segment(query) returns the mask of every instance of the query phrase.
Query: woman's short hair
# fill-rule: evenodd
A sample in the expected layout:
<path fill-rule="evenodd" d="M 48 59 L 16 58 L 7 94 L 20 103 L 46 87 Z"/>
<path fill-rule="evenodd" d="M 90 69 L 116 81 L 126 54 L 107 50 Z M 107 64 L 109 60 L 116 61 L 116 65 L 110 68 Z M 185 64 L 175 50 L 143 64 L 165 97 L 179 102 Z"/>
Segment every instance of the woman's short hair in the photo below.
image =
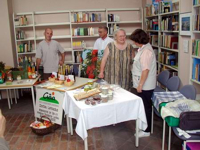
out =
<path fill-rule="evenodd" d="M 120 28 L 116 30 L 115 29 L 113 36 L 114 36 L 114 40 L 116 40 L 117 34 L 119 31 L 123 31 L 126 36 L 126 31 L 124 29 Z"/>
<path fill-rule="evenodd" d="M 129 38 L 133 41 L 140 44 L 145 44 L 149 43 L 149 37 L 145 31 L 141 29 L 136 29 L 130 36 Z"/>

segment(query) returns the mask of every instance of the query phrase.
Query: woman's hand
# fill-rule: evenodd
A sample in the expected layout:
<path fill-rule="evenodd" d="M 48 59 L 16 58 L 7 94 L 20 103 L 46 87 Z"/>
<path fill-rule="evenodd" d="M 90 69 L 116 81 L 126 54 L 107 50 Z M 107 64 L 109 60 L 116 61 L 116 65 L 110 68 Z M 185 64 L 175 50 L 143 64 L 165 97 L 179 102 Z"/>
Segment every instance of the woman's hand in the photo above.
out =
<path fill-rule="evenodd" d="M 103 79 L 104 77 L 104 73 L 99 73 L 98 78 Z"/>
<path fill-rule="evenodd" d="M 142 85 L 140 83 L 137 88 L 136 88 L 138 93 L 141 93 L 142 91 Z"/>

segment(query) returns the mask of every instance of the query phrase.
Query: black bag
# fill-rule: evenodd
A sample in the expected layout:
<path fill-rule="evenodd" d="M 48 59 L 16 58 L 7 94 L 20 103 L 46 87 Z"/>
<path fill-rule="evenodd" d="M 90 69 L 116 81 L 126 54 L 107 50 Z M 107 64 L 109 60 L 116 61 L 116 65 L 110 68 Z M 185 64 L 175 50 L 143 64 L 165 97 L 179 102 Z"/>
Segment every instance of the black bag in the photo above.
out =
<path fill-rule="evenodd" d="M 180 115 L 180 121 L 179 125 L 180 129 L 185 130 L 196 130 L 200 129 L 200 111 L 192 111 L 188 112 L 182 112 Z"/>

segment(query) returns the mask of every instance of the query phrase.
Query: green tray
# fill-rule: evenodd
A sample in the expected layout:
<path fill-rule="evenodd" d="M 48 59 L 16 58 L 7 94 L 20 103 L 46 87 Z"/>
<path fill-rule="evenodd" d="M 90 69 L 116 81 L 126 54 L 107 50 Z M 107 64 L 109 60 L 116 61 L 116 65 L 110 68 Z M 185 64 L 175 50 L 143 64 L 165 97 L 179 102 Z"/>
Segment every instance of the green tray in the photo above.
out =
<path fill-rule="evenodd" d="M 179 118 L 171 117 L 173 116 L 169 116 L 165 118 L 165 120 L 169 126 L 174 127 L 179 126 L 180 119 Z M 160 104 L 159 107 L 159 111 L 161 112 L 162 107 L 166 105 L 167 103 L 168 102 L 164 102 Z"/>

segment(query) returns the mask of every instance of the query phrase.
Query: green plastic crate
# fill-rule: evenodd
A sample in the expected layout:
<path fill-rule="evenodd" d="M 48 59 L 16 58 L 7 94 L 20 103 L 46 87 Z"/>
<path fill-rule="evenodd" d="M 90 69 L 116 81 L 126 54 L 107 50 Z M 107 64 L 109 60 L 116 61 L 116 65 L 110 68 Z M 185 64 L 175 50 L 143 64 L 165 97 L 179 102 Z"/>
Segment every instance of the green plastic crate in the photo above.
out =
<path fill-rule="evenodd" d="M 28 75 L 27 70 L 22 70 L 24 71 L 12 71 L 12 76 L 14 80 L 16 80 L 18 75 L 20 75 L 22 79 L 28 79 Z"/>
<path fill-rule="evenodd" d="M 170 117 L 166 117 L 165 120 L 169 126 L 174 127 L 179 126 L 180 119 L 178 118 L 174 118 L 176 117 L 168 116 Z M 168 102 L 164 102 L 160 104 L 159 107 L 160 113 L 162 108 L 162 107 L 166 105 L 167 103 Z"/>

